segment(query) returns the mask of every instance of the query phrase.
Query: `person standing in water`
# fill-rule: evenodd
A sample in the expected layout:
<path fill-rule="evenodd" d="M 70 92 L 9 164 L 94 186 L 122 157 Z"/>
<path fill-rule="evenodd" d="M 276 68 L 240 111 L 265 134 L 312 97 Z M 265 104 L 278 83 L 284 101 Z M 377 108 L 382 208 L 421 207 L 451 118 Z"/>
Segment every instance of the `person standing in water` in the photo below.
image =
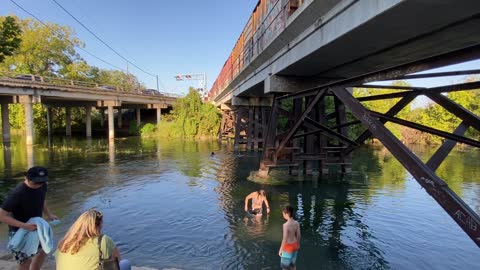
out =
<path fill-rule="evenodd" d="M 288 205 L 282 208 L 282 214 L 285 220 L 287 220 L 283 225 L 283 233 L 282 242 L 279 251 L 279 255 L 281 258 L 281 269 L 289 269 L 296 270 L 296 262 L 298 251 L 300 247 L 300 242 L 301 236 L 299 223 L 293 219 L 293 208 Z"/>
<path fill-rule="evenodd" d="M 248 206 L 248 202 L 251 198 L 252 202 L 251 209 L 250 213 L 254 215 L 262 215 L 262 209 L 263 203 L 265 203 L 268 214 L 270 211 L 270 209 L 268 201 L 264 190 L 259 190 L 254 192 L 253 192 L 246 196 L 245 201 L 244 209 L 247 213 L 249 210 Z"/>

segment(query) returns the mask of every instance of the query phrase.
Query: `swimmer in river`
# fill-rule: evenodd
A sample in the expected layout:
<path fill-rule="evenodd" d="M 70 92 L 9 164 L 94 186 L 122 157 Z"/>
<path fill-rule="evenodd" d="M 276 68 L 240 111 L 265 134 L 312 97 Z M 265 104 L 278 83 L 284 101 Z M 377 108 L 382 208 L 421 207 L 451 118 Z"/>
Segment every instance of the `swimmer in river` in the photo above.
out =
<path fill-rule="evenodd" d="M 249 213 L 253 215 L 262 215 L 263 209 L 262 207 L 264 202 L 266 207 L 267 213 L 270 213 L 270 209 L 266 194 L 264 190 L 259 190 L 254 192 L 253 192 L 246 196 L 245 201 L 244 210 Z M 251 208 L 250 212 L 248 206 L 248 201 L 251 199 L 252 201 Z"/>

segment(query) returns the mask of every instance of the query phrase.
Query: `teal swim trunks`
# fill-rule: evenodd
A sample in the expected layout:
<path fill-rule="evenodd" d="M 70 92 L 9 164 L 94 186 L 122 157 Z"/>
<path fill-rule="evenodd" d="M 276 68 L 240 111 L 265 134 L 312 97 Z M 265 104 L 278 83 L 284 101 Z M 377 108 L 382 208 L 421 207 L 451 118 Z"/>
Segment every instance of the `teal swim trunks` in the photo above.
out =
<path fill-rule="evenodd" d="M 298 251 L 294 251 L 296 252 L 290 253 L 282 252 L 281 263 L 280 262 L 281 268 L 286 269 L 293 268 L 296 264 L 296 262 Z"/>

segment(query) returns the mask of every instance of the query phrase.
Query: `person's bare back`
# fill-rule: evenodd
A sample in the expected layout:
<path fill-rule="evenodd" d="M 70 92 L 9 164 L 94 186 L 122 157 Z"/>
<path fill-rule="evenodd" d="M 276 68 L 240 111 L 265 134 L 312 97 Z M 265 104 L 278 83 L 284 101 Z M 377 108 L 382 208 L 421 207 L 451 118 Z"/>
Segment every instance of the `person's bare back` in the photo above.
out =
<path fill-rule="evenodd" d="M 298 251 L 300 247 L 300 242 L 301 236 L 299 223 L 293 219 L 293 208 L 290 206 L 285 206 L 282 210 L 283 217 L 287 220 L 283 225 L 283 233 L 282 242 L 279 251 L 279 255 L 281 258 L 281 265 L 282 269 L 296 269 L 296 262 Z"/>
<path fill-rule="evenodd" d="M 297 242 L 299 242 L 299 238 L 300 234 L 299 224 L 296 220 L 290 219 L 288 221 L 283 224 L 283 228 L 285 239 L 284 237 L 285 242 L 289 244 Z"/>

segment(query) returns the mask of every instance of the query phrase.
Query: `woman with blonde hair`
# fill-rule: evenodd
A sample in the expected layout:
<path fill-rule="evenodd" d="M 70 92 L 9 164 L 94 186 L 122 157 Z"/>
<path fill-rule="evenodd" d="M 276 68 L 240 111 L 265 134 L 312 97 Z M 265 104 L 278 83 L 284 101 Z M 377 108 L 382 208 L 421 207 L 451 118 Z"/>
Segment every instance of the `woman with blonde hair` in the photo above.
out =
<path fill-rule="evenodd" d="M 120 254 L 114 242 L 109 236 L 101 234 L 103 223 L 103 214 L 95 209 L 90 209 L 82 214 L 73 224 L 58 245 L 58 250 L 56 256 L 56 270 L 95 270 L 99 269 L 100 257 L 103 259 L 115 259 L 120 262 L 120 270 L 126 270 L 131 269 L 128 261 L 124 260 L 120 261 Z"/>

